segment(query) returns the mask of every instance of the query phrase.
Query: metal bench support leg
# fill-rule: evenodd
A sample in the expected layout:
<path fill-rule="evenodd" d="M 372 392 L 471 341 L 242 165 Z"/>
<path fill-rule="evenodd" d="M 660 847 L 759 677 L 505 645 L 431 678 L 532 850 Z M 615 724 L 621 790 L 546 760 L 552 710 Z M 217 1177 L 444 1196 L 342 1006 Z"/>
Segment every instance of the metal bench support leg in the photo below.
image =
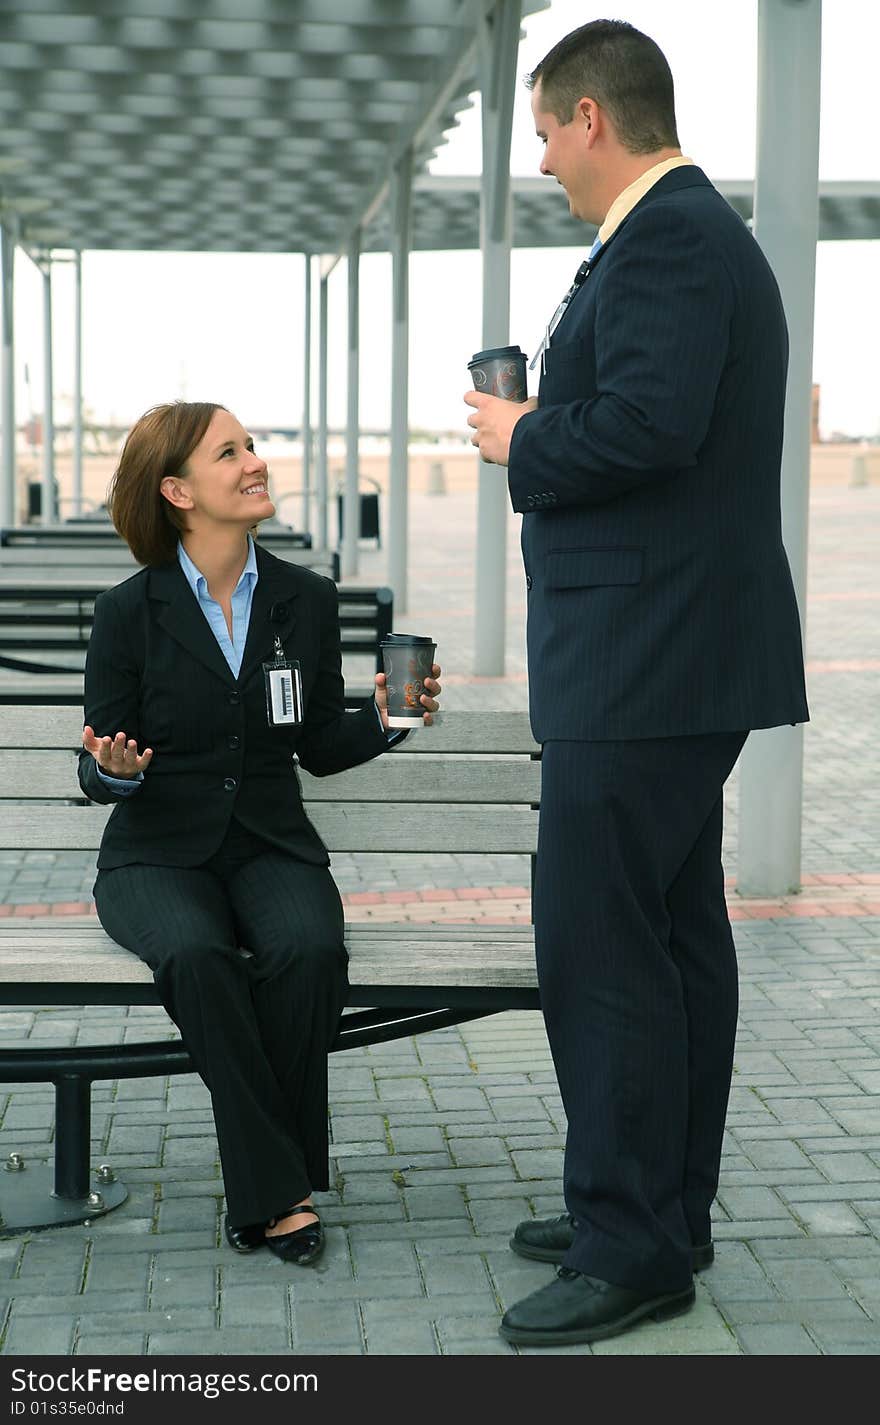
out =
<path fill-rule="evenodd" d="M 59 1226 L 81 1223 L 103 1215 L 126 1200 L 129 1194 L 123 1184 L 101 1178 L 100 1184 L 90 1190 L 90 1105 L 91 1079 L 81 1074 L 70 1074 L 56 1079 L 56 1136 L 54 1168 L 48 1164 L 31 1165 L 18 1154 L 11 1155 L 4 1172 L 0 1172 L 0 1237 Z"/>
<path fill-rule="evenodd" d="M 90 1103 L 91 1081 L 80 1075 L 68 1075 L 55 1080 L 56 1098 L 55 1160 L 54 1196 L 63 1201 L 80 1202 L 89 1196 L 90 1134 Z"/>

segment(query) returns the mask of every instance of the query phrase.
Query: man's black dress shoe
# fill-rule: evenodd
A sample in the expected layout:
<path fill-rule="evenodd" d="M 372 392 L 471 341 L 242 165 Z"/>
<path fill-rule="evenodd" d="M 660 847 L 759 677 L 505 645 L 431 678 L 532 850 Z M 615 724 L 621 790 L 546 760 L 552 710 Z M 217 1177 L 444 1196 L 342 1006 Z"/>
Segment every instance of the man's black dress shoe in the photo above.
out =
<path fill-rule="evenodd" d="M 224 1227 L 226 1240 L 233 1249 L 241 1253 L 251 1252 L 266 1245 L 265 1224 L 261 1223 L 237 1227 L 231 1226 L 227 1215 L 224 1219 Z"/>
<path fill-rule="evenodd" d="M 553 1219 L 529 1219 L 519 1224 L 509 1245 L 520 1256 L 534 1260 L 560 1264 L 574 1240 L 576 1231 L 575 1222 L 571 1214 L 563 1214 Z M 691 1247 L 691 1268 L 695 1274 L 711 1266 L 714 1260 L 714 1246 L 711 1240 L 705 1244 Z"/>
<path fill-rule="evenodd" d="M 291 1232 L 267 1236 L 265 1241 L 271 1252 L 286 1262 L 302 1265 L 308 1264 L 320 1256 L 324 1249 L 325 1239 L 322 1225 L 319 1218 L 316 1222 L 308 1224 Z M 279 1216 L 284 1217 L 300 1214 L 312 1214 L 319 1216 L 313 1204 L 305 1204 L 291 1208 Z"/>
<path fill-rule="evenodd" d="M 566 1345 L 596 1341 L 619 1334 L 646 1318 L 662 1322 L 689 1311 L 695 1300 L 694 1284 L 673 1293 L 647 1294 L 620 1287 L 563 1267 L 552 1282 L 517 1303 L 506 1312 L 499 1326 L 500 1334 L 512 1344 L 537 1347 Z"/>

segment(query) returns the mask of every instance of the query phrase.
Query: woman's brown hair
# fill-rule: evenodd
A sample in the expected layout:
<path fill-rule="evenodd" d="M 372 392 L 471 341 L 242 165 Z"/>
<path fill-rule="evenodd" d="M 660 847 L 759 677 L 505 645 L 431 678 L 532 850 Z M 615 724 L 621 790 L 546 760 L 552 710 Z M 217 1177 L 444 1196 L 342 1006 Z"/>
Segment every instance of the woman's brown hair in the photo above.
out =
<path fill-rule="evenodd" d="M 176 401 L 151 408 L 134 425 L 126 438 L 119 462 L 110 482 L 107 503 L 113 524 L 140 564 L 149 565 L 167 562 L 175 557 L 179 535 L 185 528 L 183 515 L 161 493 L 160 486 L 165 477 L 181 474 L 187 460 L 202 439 L 215 412 L 226 408 L 214 403 Z"/>

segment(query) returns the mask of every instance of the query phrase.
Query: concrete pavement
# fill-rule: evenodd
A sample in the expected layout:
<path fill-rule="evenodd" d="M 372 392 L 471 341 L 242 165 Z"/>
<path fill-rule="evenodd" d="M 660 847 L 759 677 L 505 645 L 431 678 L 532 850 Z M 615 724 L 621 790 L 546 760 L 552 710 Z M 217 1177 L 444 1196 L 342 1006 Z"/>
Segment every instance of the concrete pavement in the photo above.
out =
<path fill-rule="evenodd" d="M 194 1076 L 97 1083 L 93 1093 L 94 1162 L 109 1159 L 131 1189 L 125 1205 L 90 1225 L 0 1240 L 0 1351 L 6 1355 L 315 1354 L 513 1354 L 497 1334 L 498 1314 L 513 1300 L 547 1280 L 552 1269 L 511 1255 L 506 1241 L 520 1216 L 558 1212 L 564 1123 L 549 1052 L 538 1014 L 501 1015 L 413 1039 L 335 1055 L 330 1063 L 335 1186 L 324 1199 L 329 1251 L 313 1269 L 286 1268 L 264 1252 L 243 1260 L 220 1244 L 222 1193 L 207 1092 Z M 812 721 L 806 733 L 803 893 L 777 902 L 745 901 L 736 892 L 736 773 L 727 788 L 726 871 L 741 969 L 742 1011 L 716 1218 L 717 1264 L 697 1280 L 697 1308 L 685 1317 L 565 1354 L 876 1354 L 880 1348 L 880 761 L 877 748 L 880 487 L 856 488 L 817 486 L 812 496 L 808 665 Z M 488 680 L 472 676 L 473 493 L 412 496 L 412 598 L 404 624 L 437 637 L 447 707 L 525 707 L 527 698 L 522 632 L 524 594 L 514 515 L 510 516 L 508 675 Z M 522 857 L 365 858 L 337 857 L 333 867 L 352 917 L 409 919 L 415 930 L 432 918 L 509 920 L 527 916 L 528 867 Z M 7 1042 L 102 1042 L 159 1037 L 171 1028 L 161 1009 L 88 1008 L 2 1011 L 0 1027 Z M 43 859 L 21 852 L 0 866 L 0 914 L 72 915 L 87 907 L 93 873 L 82 857 Z M 53 1098 L 48 1085 L 4 1085 L 0 1094 L 0 1160 L 13 1150 L 36 1162 L 51 1157 Z M 382 580 L 384 554 L 364 547 L 359 580 Z"/>

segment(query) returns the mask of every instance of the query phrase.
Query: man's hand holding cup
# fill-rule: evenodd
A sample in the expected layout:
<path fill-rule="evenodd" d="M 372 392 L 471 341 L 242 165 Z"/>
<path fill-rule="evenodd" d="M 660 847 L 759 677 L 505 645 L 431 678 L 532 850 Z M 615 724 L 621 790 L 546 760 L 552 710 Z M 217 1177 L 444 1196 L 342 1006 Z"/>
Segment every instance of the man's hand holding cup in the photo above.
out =
<path fill-rule="evenodd" d="M 489 349 L 475 354 L 468 365 L 474 384 L 474 391 L 465 393 L 464 402 L 475 409 L 466 422 L 475 430 L 470 442 L 478 447 L 482 461 L 504 466 L 508 464 L 510 444 L 514 427 L 524 414 L 537 408 L 537 399 L 527 399 L 526 357 L 518 346 Z"/>

